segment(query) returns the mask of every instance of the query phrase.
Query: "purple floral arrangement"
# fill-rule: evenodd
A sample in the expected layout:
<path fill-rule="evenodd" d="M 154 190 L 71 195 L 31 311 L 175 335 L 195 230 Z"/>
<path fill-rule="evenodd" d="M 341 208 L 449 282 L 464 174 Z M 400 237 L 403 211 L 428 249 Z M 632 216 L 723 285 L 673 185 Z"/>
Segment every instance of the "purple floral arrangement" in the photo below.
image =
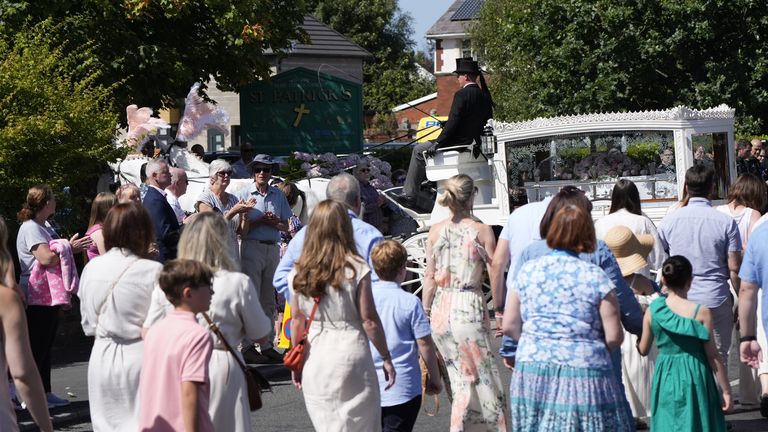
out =
<path fill-rule="evenodd" d="M 290 159 L 300 163 L 300 168 L 306 173 L 306 177 L 310 178 L 325 177 L 330 177 L 342 172 L 350 170 L 363 161 L 371 167 L 371 185 L 380 190 L 385 190 L 393 187 L 391 180 L 391 165 L 387 162 L 370 155 L 361 156 L 356 154 L 338 156 L 332 153 L 314 154 L 303 152 L 294 152 L 288 162 L 290 166 L 294 165 Z"/>

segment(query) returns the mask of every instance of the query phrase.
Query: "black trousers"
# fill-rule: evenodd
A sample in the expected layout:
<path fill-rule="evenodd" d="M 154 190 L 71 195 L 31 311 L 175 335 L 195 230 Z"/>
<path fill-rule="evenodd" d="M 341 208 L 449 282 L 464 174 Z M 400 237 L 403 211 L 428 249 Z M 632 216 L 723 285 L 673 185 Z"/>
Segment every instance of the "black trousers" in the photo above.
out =
<path fill-rule="evenodd" d="M 405 181 L 403 187 L 403 194 L 416 198 L 419 191 L 421 183 L 426 180 L 426 163 L 423 154 L 423 152 L 429 149 L 434 144 L 431 142 L 424 142 L 416 145 L 413 149 Z"/>
<path fill-rule="evenodd" d="M 27 323 L 29 334 L 30 344 L 33 356 L 44 387 L 45 392 L 51 392 L 51 349 L 54 341 L 58 326 L 59 316 L 59 306 L 33 306 L 29 305 L 26 310 Z"/>
<path fill-rule="evenodd" d="M 382 432 L 411 432 L 417 419 L 423 396 L 419 395 L 414 398 L 402 404 L 386 407 L 382 407 Z"/>

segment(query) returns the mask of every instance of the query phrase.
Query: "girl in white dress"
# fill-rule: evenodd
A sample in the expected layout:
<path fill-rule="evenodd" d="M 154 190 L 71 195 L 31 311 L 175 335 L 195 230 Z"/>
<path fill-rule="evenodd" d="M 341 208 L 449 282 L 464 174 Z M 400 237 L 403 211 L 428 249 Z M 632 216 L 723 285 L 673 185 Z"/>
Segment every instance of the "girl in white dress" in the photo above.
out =
<path fill-rule="evenodd" d="M 81 277 L 79 291 L 82 325 L 85 334 L 95 338 L 88 366 L 88 391 L 91 419 L 94 431 L 128 431 L 135 432 L 138 428 L 138 390 L 143 350 L 142 326 L 148 313 L 152 292 L 162 267 L 160 263 L 148 259 L 150 246 L 154 238 L 150 216 L 144 208 L 134 203 L 122 203 L 112 208 L 107 215 L 102 228 L 106 253 L 91 260 L 86 266 Z"/>
<path fill-rule="evenodd" d="M 213 294 L 208 314 L 230 346 L 235 347 L 245 338 L 263 342 L 270 332 L 272 322 L 263 311 L 254 286 L 248 276 L 236 271 L 237 261 L 233 255 L 232 238 L 228 233 L 230 229 L 223 216 L 215 212 L 202 212 L 186 225 L 178 246 L 178 258 L 200 261 L 214 269 Z M 214 348 L 209 365 L 210 390 L 209 413 L 216 431 L 247 432 L 252 431 L 251 419 L 245 377 L 237 362 L 217 336 L 213 335 Z M 154 291 L 151 305 L 145 327 L 149 327 L 163 318 L 166 313 L 174 309 L 158 286 Z M 198 321 L 206 328 L 207 324 L 202 316 L 198 316 Z"/>
<path fill-rule="evenodd" d="M 303 391 L 306 408 L 316 431 L 381 432 L 381 414 L 379 385 L 370 350 L 368 340 L 377 348 L 383 360 L 384 375 L 390 388 L 395 382 L 395 371 L 373 299 L 369 267 L 356 251 L 350 218 L 344 205 L 327 199 L 316 207 L 309 222 L 301 256 L 288 277 L 292 315 L 291 332 L 294 347 L 304 333 L 304 326 L 315 304 L 315 299 L 319 298 L 317 310 L 308 332 L 308 355 L 302 373 L 292 372 L 294 385 Z"/>
<path fill-rule="evenodd" d="M 604 240 L 615 256 L 623 277 L 634 293 L 642 310 L 646 310 L 652 301 L 659 297 L 659 286 L 641 273 L 642 269 L 647 268 L 648 264 L 645 258 L 654 246 L 655 242 L 653 236 L 649 234 L 636 235 L 626 226 L 618 225 L 607 231 Z M 646 429 L 651 415 L 650 406 L 651 398 L 650 389 L 657 353 L 655 344 L 646 356 L 639 355 L 636 346 L 639 338 L 625 330 L 624 335 L 624 340 L 621 346 L 622 374 L 626 398 L 630 405 L 638 429 Z"/>

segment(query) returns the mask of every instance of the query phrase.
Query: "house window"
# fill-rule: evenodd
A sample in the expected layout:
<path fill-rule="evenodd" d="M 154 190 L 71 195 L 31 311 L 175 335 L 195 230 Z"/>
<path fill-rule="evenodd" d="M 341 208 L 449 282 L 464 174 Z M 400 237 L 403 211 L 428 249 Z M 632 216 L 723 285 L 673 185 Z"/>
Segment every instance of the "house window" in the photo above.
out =
<path fill-rule="evenodd" d="M 472 47 L 471 40 L 467 39 L 466 40 L 462 40 L 461 47 L 461 58 L 470 57 L 474 58 Z"/>

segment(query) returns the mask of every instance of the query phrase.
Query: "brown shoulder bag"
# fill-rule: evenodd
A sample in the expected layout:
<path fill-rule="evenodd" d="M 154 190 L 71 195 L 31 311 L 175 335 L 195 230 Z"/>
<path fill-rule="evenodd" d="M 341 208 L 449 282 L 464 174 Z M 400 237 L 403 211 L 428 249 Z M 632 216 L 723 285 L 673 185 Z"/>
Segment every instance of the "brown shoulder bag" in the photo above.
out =
<path fill-rule="evenodd" d="M 284 366 L 292 371 L 299 373 L 303 370 L 303 367 L 306 360 L 306 342 L 310 326 L 313 320 L 320 301 L 320 297 L 315 297 L 314 299 L 315 303 L 309 318 L 305 326 L 302 336 L 295 346 L 293 346 L 284 354 L 283 361 Z"/>
<path fill-rule="evenodd" d="M 263 388 L 267 388 L 269 385 L 265 378 L 259 376 L 258 379 L 253 374 L 258 372 L 250 370 L 245 363 L 238 357 L 233 349 L 225 339 L 216 325 L 210 318 L 206 312 L 201 313 L 209 325 L 210 330 L 215 334 L 226 348 L 233 356 L 243 372 L 247 386 L 249 405 L 251 411 L 259 410 L 263 405 L 261 394 Z M 266 387 L 263 385 L 266 381 Z M 260 386 L 259 382 L 263 383 Z"/>

